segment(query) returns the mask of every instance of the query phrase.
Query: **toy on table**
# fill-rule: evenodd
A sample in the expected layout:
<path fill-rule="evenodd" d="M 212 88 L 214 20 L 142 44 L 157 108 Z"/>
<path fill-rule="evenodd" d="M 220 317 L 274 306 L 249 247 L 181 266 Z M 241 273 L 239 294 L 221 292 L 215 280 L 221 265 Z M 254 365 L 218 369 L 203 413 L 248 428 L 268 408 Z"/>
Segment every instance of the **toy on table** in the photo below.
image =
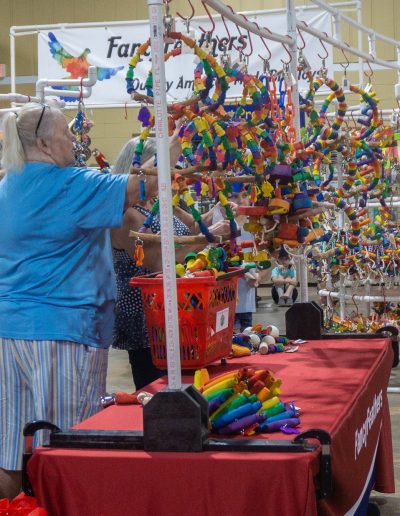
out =
<path fill-rule="evenodd" d="M 271 370 L 257 370 L 246 367 L 222 374 L 210 380 L 207 369 L 196 370 L 194 378 L 194 384 L 209 402 L 209 422 L 211 431 L 225 435 L 234 434 L 253 435 L 257 433 L 267 433 L 280 430 L 285 433 L 298 433 L 297 427 L 300 423 L 298 416 L 298 410 L 293 403 L 284 403 L 279 399 L 281 380 L 276 378 Z"/>
<path fill-rule="evenodd" d="M 250 355 L 258 352 L 263 355 L 281 352 L 292 352 L 297 351 L 298 346 L 292 346 L 289 342 L 288 338 L 280 335 L 279 329 L 273 325 L 267 325 L 264 329 L 260 323 L 242 330 L 244 331 L 235 335 L 232 337 L 232 350 L 231 357 L 236 358 Z"/>
<path fill-rule="evenodd" d="M 132 393 L 128 393 L 123 391 L 119 391 L 109 394 L 108 392 L 101 396 L 101 404 L 103 408 L 105 408 L 111 405 L 131 405 L 133 404 L 138 405 L 140 404 L 144 406 L 153 398 L 153 394 L 149 393 L 145 391 L 140 391 Z"/>

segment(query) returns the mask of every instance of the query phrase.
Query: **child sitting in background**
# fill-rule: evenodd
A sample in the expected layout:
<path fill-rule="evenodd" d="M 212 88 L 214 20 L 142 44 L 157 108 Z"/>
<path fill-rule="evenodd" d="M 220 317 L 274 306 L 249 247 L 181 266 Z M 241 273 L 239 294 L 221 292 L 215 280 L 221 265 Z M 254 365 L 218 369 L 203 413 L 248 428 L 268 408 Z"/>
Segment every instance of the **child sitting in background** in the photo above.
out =
<path fill-rule="evenodd" d="M 277 259 L 277 266 L 271 271 L 271 279 L 273 284 L 272 291 L 272 296 L 275 302 L 280 306 L 288 306 L 294 303 L 298 295 L 296 287 L 298 283 L 296 277 L 296 270 L 290 256 L 283 250 L 281 250 Z"/>

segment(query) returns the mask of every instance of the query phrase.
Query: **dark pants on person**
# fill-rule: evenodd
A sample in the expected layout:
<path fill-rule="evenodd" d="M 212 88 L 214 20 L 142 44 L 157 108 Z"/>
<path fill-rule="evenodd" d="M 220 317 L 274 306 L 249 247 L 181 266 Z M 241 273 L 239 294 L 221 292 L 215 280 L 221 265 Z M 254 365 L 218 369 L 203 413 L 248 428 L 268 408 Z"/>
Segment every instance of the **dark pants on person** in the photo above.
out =
<path fill-rule="evenodd" d="M 133 380 L 135 384 L 136 390 L 138 390 L 164 375 L 167 374 L 165 370 L 162 370 L 155 367 L 152 361 L 150 348 L 143 348 L 145 349 L 132 350 L 128 350 L 129 360 L 132 370 Z"/>
<path fill-rule="evenodd" d="M 252 317 L 252 312 L 245 312 L 241 313 L 235 313 L 235 320 L 234 327 L 236 328 L 240 327 L 240 329 L 242 332 L 245 328 L 253 326 Z"/>

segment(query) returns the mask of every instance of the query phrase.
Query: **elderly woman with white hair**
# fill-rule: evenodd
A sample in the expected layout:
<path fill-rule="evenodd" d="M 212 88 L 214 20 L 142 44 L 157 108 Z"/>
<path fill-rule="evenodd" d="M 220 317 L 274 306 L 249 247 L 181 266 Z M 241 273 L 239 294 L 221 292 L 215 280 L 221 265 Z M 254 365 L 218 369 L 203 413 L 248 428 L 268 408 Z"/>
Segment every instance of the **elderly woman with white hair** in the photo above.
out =
<path fill-rule="evenodd" d="M 95 413 L 99 408 L 100 395 L 104 393 L 107 367 L 108 348 L 112 340 L 116 288 L 108 229 L 122 225 L 124 208 L 139 201 L 138 179 L 131 175 L 103 175 L 94 170 L 74 166 L 73 139 L 61 110 L 49 105 L 27 104 L 17 114 L 11 113 L 4 117 L 4 144 L 2 160 L 5 176 L 0 182 L 0 342 L 0 498 L 14 496 L 20 488 L 23 444 L 22 431 L 26 421 L 42 419 L 48 420 L 65 429 Z"/>
<path fill-rule="evenodd" d="M 149 339 L 141 297 L 140 289 L 129 287 L 129 280 L 133 277 L 143 275 L 161 270 L 161 247 L 159 243 L 149 242 L 144 243 L 145 258 L 142 265 L 137 265 L 134 258 L 135 250 L 135 240 L 129 237 L 129 230 L 139 230 L 148 216 L 153 202 L 152 197 L 157 194 L 157 176 L 146 176 L 146 201 L 133 203 L 125 212 L 122 227 L 111 230 L 111 238 L 113 249 L 113 257 L 117 283 L 117 293 L 113 347 L 119 349 L 128 351 L 129 361 L 131 366 L 133 379 L 136 389 L 140 389 L 165 373 L 154 366 L 152 362 Z M 174 210 L 173 226 L 175 235 L 189 235 L 199 233 L 198 227 L 190 213 L 178 206 Z M 112 172 L 116 174 L 127 174 L 130 170 L 138 139 L 134 138 L 128 141 L 122 149 L 115 162 Z M 177 129 L 170 140 L 170 154 L 171 164 L 175 164 L 182 153 Z M 155 142 L 150 138 L 145 144 L 142 155 L 142 161 L 147 163 L 154 158 L 156 150 Z M 205 244 L 186 246 L 176 249 L 176 260 L 181 262 L 189 251 L 199 251 Z M 229 223 L 224 220 L 209 228 L 215 234 L 229 234 Z M 160 233 L 160 218 L 156 214 L 149 229 L 154 233 Z M 213 210 L 203 216 L 203 220 L 207 225 L 211 225 Z"/>

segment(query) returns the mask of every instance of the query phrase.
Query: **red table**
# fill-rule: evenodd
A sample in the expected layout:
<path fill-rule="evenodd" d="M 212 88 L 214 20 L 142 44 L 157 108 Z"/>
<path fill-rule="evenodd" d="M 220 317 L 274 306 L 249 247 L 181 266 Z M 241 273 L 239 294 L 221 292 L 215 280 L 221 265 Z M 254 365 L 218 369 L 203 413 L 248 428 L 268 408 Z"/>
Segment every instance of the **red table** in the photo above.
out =
<path fill-rule="evenodd" d="M 332 435 L 331 453 L 334 490 L 329 498 L 317 502 L 315 494 L 315 483 L 319 468 L 319 453 L 264 453 L 254 452 L 148 453 L 144 451 L 37 449 L 28 466 L 29 475 L 40 505 L 45 507 L 51 515 L 74 516 L 119 516 L 130 514 L 137 516 L 202 516 L 274 514 L 281 516 L 301 516 L 354 514 L 355 508 L 367 497 L 374 478 L 374 489 L 383 492 L 394 492 L 394 479 L 390 419 L 386 391 L 393 357 L 390 340 L 385 339 L 314 341 L 303 344 L 297 353 L 282 353 L 264 356 L 257 355 L 229 361 L 223 371 L 248 365 L 272 370 L 283 380 L 281 398 L 284 402 L 293 400 L 301 409 L 301 431 L 320 427 Z M 138 406 L 113 406 L 78 425 L 79 429 L 110 429 L 129 430 L 142 428 L 142 408 Z M 163 378 L 145 389 L 153 392 L 166 384 Z M 209 366 L 210 375 L 221 373 L 221 366 Z M 281 434 L 263 434 L 273 439 L 292 438 Z"/>

